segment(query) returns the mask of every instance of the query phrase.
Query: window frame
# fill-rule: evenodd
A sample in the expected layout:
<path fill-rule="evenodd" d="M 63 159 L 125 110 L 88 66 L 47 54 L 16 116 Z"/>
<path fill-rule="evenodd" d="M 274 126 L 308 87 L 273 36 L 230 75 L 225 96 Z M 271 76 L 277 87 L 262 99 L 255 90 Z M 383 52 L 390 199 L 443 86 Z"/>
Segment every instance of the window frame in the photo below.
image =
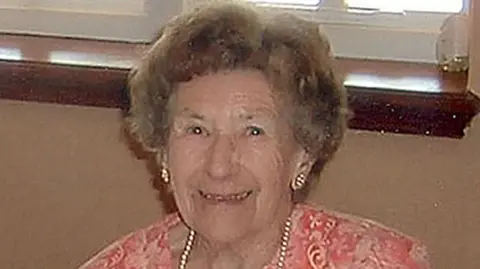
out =
<path fill-rule="evenodd" d="M 321 28 L 326 32 L 332 44 L 335 54 L 340 57 L 415 62 L 436 62 L 435 46 L 442 22 L 452 14 L 446 13 L 412 12 L 399 13 L 377 12 L 357 13 L 347 12 L 343 7 L 342 0 L 324 0 L 321 8 L 312 7 L 294 8 L 288 10 L 304 18 L 318 22 Z M 162 23 L 194 4 L 199 4 L 210 0 L 162 0 L 145 0 L 145 14 L 104 14 L 84 12 L 70 12 L 47 10 L 34 10 L 10 8 L 0 8 L 0 32 L 7 32 L 50 35 L 111 40 L 133 42 L 143 42 L 150 39 Z M 469 0 L 463 0 L 467 10 Z M 275 8 L 271 6 L 266 8 Z"/>
<path fill-rule="evenodd" d="M 352 12 L 345 10 L 341 0 L 323 0 L 323 7 L 312 10 L 307 8 L 292 9 L 292 12 L 304 18 L 318 23 L 322 31 L 326 32 L 332 44 L 336 55 L 343 58 L 357 58 L 377 60 L 385 60 L 433 63 L 437 62 L 435 49 L 437 40 L 441 27 L 446 19 L 455 13 L 408 11 L 400 13 L 376 11 Z M 468 12 L 471 0 L 463 0 L 462 14 Z"/>
<path fill-rule="evenodd" d="M 161 24 L 165 22 L 172 16 L 182 10 L 172 5 L 162 5 L 162 1 L 154 0 L 144 0 L 144 12 L 140 13 L 113 13 L 109 14 L 100 12 L 89 12 L 82 10 L 73 10 L 69 11 L 63 10 L 43 8 L 28 8 L 28 2 L 33 0 L 23 0 L 27 7 L 6 7 L 0 8 L 0 32 L 20 34 L 35 34 L 53 36 L 73 37 L 93 39 L 134 42 L 143 42 L 149 39 L 157 30 Z"/>

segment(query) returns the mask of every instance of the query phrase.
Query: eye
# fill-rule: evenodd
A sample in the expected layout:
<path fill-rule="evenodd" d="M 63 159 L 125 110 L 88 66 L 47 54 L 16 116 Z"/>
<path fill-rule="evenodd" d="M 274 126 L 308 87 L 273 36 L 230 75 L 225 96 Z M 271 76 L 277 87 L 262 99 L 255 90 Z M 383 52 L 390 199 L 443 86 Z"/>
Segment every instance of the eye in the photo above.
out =
<path fill-rule="evenodd" d="M 208 134 L 207 131 L 203 128 L 199 126 L 191 126 L 187 128 L 187 132 L 188 134 L 197 135 L 206 135 Z"/>
<path fill-rule="evenodd" d="M 251 126 L 247 128 L 247 135 L 252 136 L 256 136 L 263 135 L 265 133 L 263 129 L 259 127 L 255 126 Z"/>

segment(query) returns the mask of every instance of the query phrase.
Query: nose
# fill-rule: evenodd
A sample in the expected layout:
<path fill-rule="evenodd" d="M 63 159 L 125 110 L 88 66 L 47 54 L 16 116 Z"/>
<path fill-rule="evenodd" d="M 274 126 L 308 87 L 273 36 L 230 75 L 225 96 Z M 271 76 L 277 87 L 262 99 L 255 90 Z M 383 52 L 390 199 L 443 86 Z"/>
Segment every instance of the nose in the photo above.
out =
<path fill-rule="evenodd" d="M 209 155 L 209 160 L 208 164 L 207 171 L 210 177 L 214 179 L 226 179 L 234 173 L 235 167 L 235 148 L 236 148 L 234 139 L 228 135 L 217 135 L 211 145 Z"/>

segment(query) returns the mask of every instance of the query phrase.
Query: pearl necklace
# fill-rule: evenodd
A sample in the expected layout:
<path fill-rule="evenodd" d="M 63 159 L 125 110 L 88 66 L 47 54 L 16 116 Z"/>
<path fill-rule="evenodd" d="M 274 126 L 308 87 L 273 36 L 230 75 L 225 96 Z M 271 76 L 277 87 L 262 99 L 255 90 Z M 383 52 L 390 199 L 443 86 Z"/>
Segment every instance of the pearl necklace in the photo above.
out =
<path fill-rule="evenodd" d="M 289 217 L 285 223 L 283 234 L 281 240 L 280 251 L 278 260 L 276 266 L 277 269 L 283 269 L 286 255 L 286 252 L 289 240 L 291 228 L 291 218 Z M 196 233 L 194 230 L 190 230 L 187 239 L 184 249 L 180 257 L 179 269 L 186 269 L 186 265 L 191 251 L 194 243 Z"/>

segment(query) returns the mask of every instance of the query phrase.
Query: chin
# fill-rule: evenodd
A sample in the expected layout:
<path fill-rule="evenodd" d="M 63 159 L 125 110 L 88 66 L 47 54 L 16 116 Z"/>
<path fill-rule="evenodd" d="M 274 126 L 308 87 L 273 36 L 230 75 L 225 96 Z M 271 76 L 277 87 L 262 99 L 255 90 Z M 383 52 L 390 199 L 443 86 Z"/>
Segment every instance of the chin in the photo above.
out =
<path fill-rule="evenodd" d="M 255 230 L 253 221 L 249 220 L 247 221 L 211 220 L 205 218 L 201 219 L 195 219 L 194 224 L 192 228 L 201 236 L 205 239 L 212 243 L 219 244 L 231 244 L 239 241 L 250 234 Z"/>
<path fill-rule="evenodd" d="M 233 228 L 223 229 L 211 229 L 207 228 L 206 230 L 203 229 L 197 232 L 200 236 L 212 243 L 219 245 L 229 245 L 234 244 L 238 242 L 243 238 L 247 236 L 251 229 L 237 229 Z"/>

